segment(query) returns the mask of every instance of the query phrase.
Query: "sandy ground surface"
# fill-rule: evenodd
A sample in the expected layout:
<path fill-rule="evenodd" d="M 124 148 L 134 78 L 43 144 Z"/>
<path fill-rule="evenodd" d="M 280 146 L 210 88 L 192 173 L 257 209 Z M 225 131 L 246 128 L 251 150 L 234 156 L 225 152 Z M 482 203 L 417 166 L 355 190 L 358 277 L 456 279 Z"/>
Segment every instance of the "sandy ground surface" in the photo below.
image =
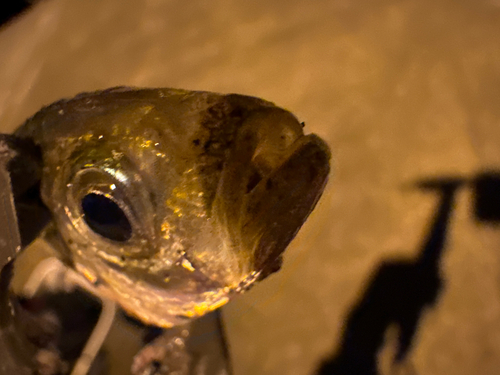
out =
<path fill-rule="evenodd" d="M 320 135 L 330 144 L 334 155 L 334 173 L 322 200 L 288 251 L 283 270 L 223 309 L 236 375 L 270 374 L 313 375 L 323 360 L 341 352 L 343 332 L 348 326 L 348 317 L 370 286 L 381 262 L 404 257 L 409 265 L 418 255 L 440 198 L 437 194 L 414 187 L 416 180 L 459 175 L 470 179 L 483 170 L 500 170 L 500 4 L 497 0 L 315 1 L 228 1 L 103 0 L 99 1 L 46 0 L 0 31 L 0 122 L 2 131 L 9 133 L 43 105 L 76 93 L 119 85 L 167 87 L 241 93 L 263 97 L 294 112 L 306 125 L 306 130 Z M 436 375 L 497 374 L 500 367 L 500 230 L 494 225 L 477 222 L 473 213 L 473 184 L 458 190 L 444 251 L 436 262 L 444 285 L 434 303 L 417 317 L 418 326 L 406 358 L 396 365 L 393 361 L 399 329 L 390 318 L 377 334 L 367 329 L 366 343 L 381 334 L 380 353 L 359 354 L 360 358 L 376 356 L 380 374 L 415 374 Z M 402 285 L 396 277 L 377 296 L 388 311 L 402 301 L 390 286 Z M 407 300 L 415 302 L 427 279 L 410 279 Z M 367 308 L 367 320 L 377 311 Z"/>

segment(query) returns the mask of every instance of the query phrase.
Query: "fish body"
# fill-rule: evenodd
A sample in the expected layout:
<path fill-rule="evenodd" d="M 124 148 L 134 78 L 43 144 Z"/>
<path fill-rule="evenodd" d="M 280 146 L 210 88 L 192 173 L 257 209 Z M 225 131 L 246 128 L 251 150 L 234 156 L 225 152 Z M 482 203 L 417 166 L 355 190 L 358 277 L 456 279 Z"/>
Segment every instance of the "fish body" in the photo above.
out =
<path fill-rule="evenodd" d="M 163 327 L 171 327 L 220 307 L 232 297 L 279 268 L 283 252 L 313 209 L 323 190 L 328 177 L 330 153 L 327 144 L 315 135 L 304 135 L 302 126 L 293 115 L 269 102 L 253 97 L 167 89 L 135 89 L 122 87 L 90 93 L 59 101 L 42 109 L 16 131 L 15 136 L 30 139 L 40 148 L 43 160 L 41 183 L 41 198 L 52 214 L 53 224 L 44 235 L 59 252 L 63 260 L 125 309 L 145 323 Z"/>

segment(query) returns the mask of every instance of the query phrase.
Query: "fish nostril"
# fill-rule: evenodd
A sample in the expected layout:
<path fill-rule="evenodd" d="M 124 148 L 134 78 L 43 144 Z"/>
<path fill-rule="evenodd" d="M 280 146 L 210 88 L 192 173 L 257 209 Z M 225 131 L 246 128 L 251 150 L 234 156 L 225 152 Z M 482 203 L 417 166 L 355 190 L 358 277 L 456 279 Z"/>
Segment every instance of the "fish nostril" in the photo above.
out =
<path fill-rule="evenodd" d="M 102 194 L 90 193 L 83 197 L 81 202 L 81 206 L 83 213 L 83 218 L 89 227 L 96 233 L 108 239 L 120 242 L 124 242 L 130 239 L 132 235 L 132 227 L 124 212 L 115 201 Z"/>

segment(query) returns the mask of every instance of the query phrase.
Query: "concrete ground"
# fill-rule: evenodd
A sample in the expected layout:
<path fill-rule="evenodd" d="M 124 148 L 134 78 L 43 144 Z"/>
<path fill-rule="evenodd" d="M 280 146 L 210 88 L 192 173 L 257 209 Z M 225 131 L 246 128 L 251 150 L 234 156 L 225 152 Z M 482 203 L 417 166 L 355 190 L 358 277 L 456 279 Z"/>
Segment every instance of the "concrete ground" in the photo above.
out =
<path fill-rule="evenodd" d="M 43 0 L 20 18 L 0 29 L 0 124 L 3 132 L 10 132 L 43 105 L 77 93 L 119 85 L 183 88 L 247 94 L 265 98 L 294 112 L 306 125 L 306 131 L 318 133 L 332 146 L 335 170 L 322 200 L 288 250 L 282 271 L 223 309 L 236 375 L 273 374 L 301 375 L 358 373 L 442 375 L 496 374 L 500 373 L 500 229 L 496 224 L 498 216 L 498 174 L 500 170 L 500 2 L 496 0 L 461 0 L 351 1 L 347 0 L 229 1 L 103 0 L 99 1 Z M 467 179 L 456 191 L 450 177 Z M 436 226 L 431 225 L 441 202 L 443 210 Z M 430 229 L 436 230 L 430 242 L 425 242 Z M 489 214 L 477 209 L 476 197 Z M 425 252 L 432 258 L 417 257 Z"/>

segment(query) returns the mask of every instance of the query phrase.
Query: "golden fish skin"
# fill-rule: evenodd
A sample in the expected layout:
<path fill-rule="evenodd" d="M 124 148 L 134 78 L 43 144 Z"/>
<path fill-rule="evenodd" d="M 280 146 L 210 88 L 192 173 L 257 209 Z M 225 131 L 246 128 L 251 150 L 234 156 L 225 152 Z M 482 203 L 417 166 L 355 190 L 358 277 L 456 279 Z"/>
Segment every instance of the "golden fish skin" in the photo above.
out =
<path fill-rule="evenodd" d="M 41 149 L 44 165 L 41 184 L 42 199 L 52 213 L 54 222 L 52 234 L 47 236 L 64 260 L 121 305 L 125 310 L 148 324 L 170 327 L 219 307 L 232 297 L 279 268 L 282 253 L 313 209 L 323 190 L 328 177 L 330 153 L 327 144 L 315 135 L 304 135 L 302 126 L 293 115 L 269 102 L 252 97 L 167 89 L 135 89 L 123 87 L 79 95 L 72 99 L 59 101 L 42 109 L 15 132 L 18 137 L 32 139 Z"/>

